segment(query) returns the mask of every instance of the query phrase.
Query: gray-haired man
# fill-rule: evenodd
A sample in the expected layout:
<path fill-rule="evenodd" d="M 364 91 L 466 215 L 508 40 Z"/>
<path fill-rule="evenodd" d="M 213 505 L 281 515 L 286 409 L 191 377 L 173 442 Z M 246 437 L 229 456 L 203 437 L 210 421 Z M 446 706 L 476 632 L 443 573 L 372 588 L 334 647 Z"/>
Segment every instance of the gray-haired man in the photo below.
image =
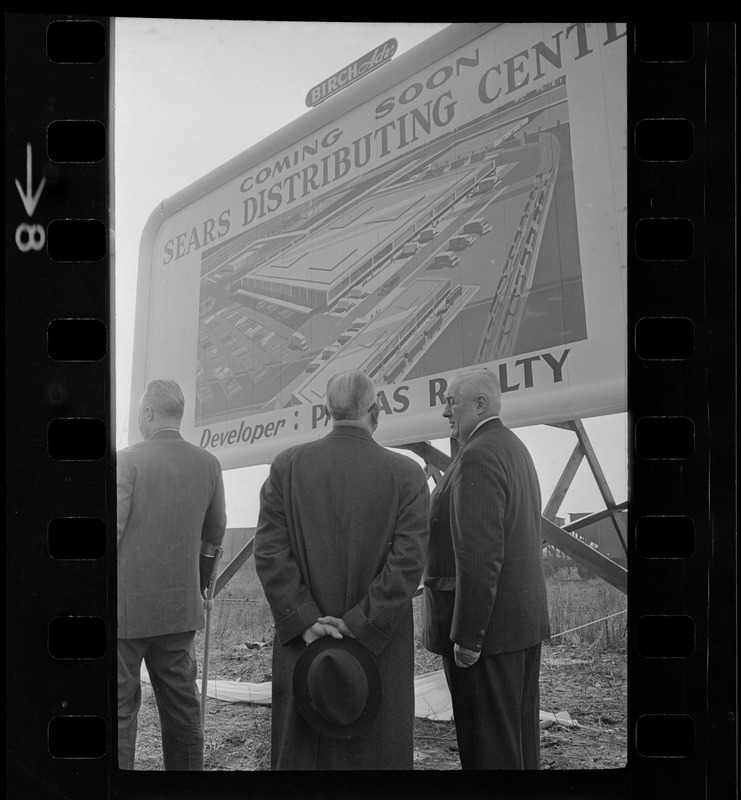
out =
<path fill-rule="evenodd" d="M 522 441 L 500 422 L 501 390 L 496 374 L 481 367 L 455 373 L 446 388 L 444 415 L 462 448 L 433 492 L 430 513 L 431 532 L 423 602 L 423 645 L 441 656 L 452 699 L 462 769 L 539 769 L 539 673 L 542 641 L 550 636 L 546 589 L 542 568 L 541 505 L 539 482 L 531 456 Z"/>
<path fill-rule="evenodd" d="M 379 446 L 372 437 L 381 414 L 373 381 L 358 371 L 336 374 L 328 383 L 326 406 L 332 418 L 332 431 L 318 441 L 292 447 L 276 456 L 261 493 L 261 508 L 255 539 L 256 568 L 274 615 L 276 636 L 273 649 L 272 768 L 281 770 L 352 769 L 412 769 L 414 718 L 414 637 L 412 599 L 421 579 L 428 536 L 427 516 L 429 493 L 424 473 L 413 460 Z M 368 730 L 354 738 L 332 739 L 312 728 L 301 716 L 290 689 L 294 667 L 307 644 L 323 636 L 353 636 L 376 657 L 382 685 L 382 700 L 377 716 Z"/>
<path fill-rule="evenodd" d="M 184 409 L 184 397 L 178 384 L 170 379 L 150 381 L 138 405 L 138 424 L 144 440 L 117 453 L 118 488 L 117 555 L 118 585 L 118 752 L 120 769 L 133 769 L 141 692 L 139 677 L 142 659 L 146 664 L 157 703 L 161 725 L 165 770 L 199 770 L 203 768 L 203 734 L 200 716 L 200 700 L 196 684 L 195 631 L 204 627 L 203 599 L 212 573 L 215 554 L 222 541 L 226 525 L 225 501 L 221 467 L 215 456 L 185 441 L 178 432 Z"/>

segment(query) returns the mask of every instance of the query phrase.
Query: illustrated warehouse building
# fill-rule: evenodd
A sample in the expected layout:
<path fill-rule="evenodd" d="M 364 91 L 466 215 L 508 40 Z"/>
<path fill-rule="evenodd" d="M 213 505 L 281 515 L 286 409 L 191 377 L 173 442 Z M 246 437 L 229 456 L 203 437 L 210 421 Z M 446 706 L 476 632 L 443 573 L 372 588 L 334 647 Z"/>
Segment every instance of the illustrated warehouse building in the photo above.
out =
<path fill-rule="evenodd" d="M 472 189 L 480 178 L 491 171 L 493 167 L 489 165 L 457 173 L 450 172 L 438 178 L 385 190 L 373 196 L 357 200 L 344 211 L 311 231 L 309 236 L 259 265 L 255 270 L 241 278 L 234 293 L 266 300 L 308 312 L 329 307 L 406 243 L 419 231 Z"/>

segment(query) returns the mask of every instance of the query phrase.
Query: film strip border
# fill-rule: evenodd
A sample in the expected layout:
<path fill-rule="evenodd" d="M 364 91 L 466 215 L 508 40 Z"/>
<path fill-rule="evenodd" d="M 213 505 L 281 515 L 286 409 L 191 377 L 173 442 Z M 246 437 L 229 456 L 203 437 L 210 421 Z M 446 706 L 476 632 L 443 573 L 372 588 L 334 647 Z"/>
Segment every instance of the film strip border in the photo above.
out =
<path fill-rule="evenodd" d="M 735 534 L 733 492 L 735 425 L 734 397 L 735 259 L 733 233 L 735 213 L 731 175 L 735 174 L 735 99 L 729 88 L 734 76 L 734 35 L 730 25 L 676 22 L 636 25 L 629 81 L 629 301 L 628 312 L 631 493 L 629 571 L 629 757 L 631 788 L 651 787 L 665 795 L 720 797 L 731 787 L 729 769 L 735 758 L 735 693 L 731 677 L 735 672 Z"/>
<path fill-rule="evenodd" d="M 112 26 L 107 17 L 6 15 L 6 245 L 8 417 L 7 434 L 8 761 L 11 796 L 181 797 L 183 784 L 170 775 L 165 783 L 155 774 L 127 776 L 116 769 L 115 650 L 115 477 L 112 398 L 113 312 L 110 115 Z M 629 253 L 629 377 L 631 490 L 629 556 L 629 733 L 627 770 L 523 775 L 506 783 L 531 795 L 564 796 L 579 788 L 607 797 L 666 795 L 697 798 L 722 796 L 735 758 L 735 347 L 735 265 L 735 98 L 733 90 L 735 42 L 732 25 L 693 23 L 629 25 Z M 232 775 L 188 775 L 188 787 L 204 786 L 224 797 L 244 794 Z M 402 794 L 411 787 L 432 795 L 443 786 L 442 775 L 418 775 L 385 792 Z M 328 784 L 324 792 L 346 792 L 345 784 Z"/>
<path fill-rule="evenodd" d="M 79 19 L 62 15 L 6 14 L 6 351 L 8 383 L 6 429 L 7 508 L 6 559 L 7 591 L 7 674 L 8 786 L 10 796 L 106 796 L 102 767 L 116 741 L 109 724 L 116 718 L 110 656 L 115 648 L 115 537 L 115 490 L 112 385 L 111 249 L 109 199 L 111 155 L 108 143 L 110 52 L 110 27 L 107 17 Z"/>

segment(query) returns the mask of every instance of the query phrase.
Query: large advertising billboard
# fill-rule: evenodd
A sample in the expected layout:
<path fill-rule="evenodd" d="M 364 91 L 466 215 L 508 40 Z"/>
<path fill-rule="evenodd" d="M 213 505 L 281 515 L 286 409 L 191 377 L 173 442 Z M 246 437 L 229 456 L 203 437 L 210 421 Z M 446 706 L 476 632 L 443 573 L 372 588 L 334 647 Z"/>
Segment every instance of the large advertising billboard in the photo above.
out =
<path fill-rule="evenodd" d="M 514 427 L 625 411 L 626 403 L 626 89 L 625 26 L 618 24 L 506 24 L 454 25 L 312 109 L 290 125 L 161 204 L 151 216 L 141 241 L 131 409 L 150 378 L 177 378 L 187 395 L 183 436 L 216 454 L 225 468 L 265 463 L 285 447 L 321 436 L 329 427 L 323 404 L 328 378 L 345 369 L 361 369 L 378 384 L 384 416 L 376 438 L 387 446 L 447 437 L 449 428 L 441 415 L 446 379 L 457 368 L 480 364 L 498 373 L 504 395 L 503 420 Z"/>

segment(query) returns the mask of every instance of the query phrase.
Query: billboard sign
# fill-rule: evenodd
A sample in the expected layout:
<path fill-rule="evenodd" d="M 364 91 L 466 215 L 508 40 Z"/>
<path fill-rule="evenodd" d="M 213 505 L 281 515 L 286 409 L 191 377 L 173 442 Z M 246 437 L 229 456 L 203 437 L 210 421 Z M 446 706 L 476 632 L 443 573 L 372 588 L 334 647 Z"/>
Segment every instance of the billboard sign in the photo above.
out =
<path fill-rule="evenodd" d="M 504 24 L 451 26 L 161 204 L 150 217 L 141 241 L 131 408 L 150 378 L 168 376 L 179 380 L 188 397 L 183 435 L 218 456 L 225 468 L 264 463 L 285 447 L 321 436 L 329 428 L 323 405 L 327 381 L 333 374 L 350 368 L 365 371 L 380 388 L 384 414 L 376 436 L 386 446 L 449 436 L 442 413 L 446 377 L 457 368 L 478 364 L 496 371 L 503 386 L 505 423 L 515 426 L 615 413 L 626 409 L 626 26 L 618 24 Z"/>

